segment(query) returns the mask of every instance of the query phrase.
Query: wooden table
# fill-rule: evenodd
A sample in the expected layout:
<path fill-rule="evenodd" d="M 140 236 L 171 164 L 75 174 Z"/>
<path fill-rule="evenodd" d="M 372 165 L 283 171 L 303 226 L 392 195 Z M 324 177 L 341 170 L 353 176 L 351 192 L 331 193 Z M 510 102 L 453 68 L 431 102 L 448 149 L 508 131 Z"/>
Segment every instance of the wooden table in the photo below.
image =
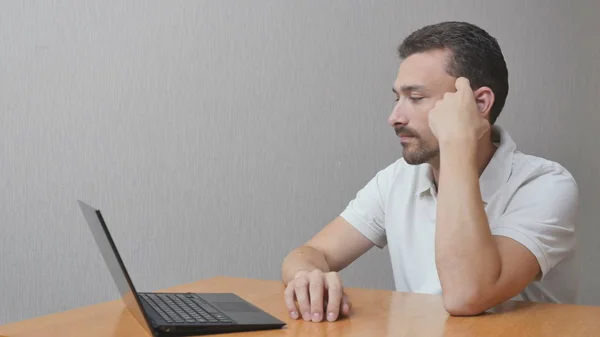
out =
<path fill-rule="evenodd" d="M 487 337 L 502 336 L 512 337 L 525 336 L 600 336 L 600 307 L 513 302 L 494 309 L 494 312 L 474 317 L 450 317 L 444 309 L 441 297 L 432 295 L 413 294 L 388 291 L 348 288 L 347 292 L 353 302 L 353 311 L 349 317 L 333 323 L 326 322 L 316 323 L 290 319 L 283 301 L 283 286 L 281 282 L 236 278 L 217 277 L 165 290 L 179 292 L 233 292 L 289 324 L 282 329 L 269 331 L 221 334 L 228 337 L 273 336 L 414 336 L 483 336 Z M 11 337 L 30 336 L 58 337 L 105 336 L 147 336 L 139 325 L 118 300 L 0 326 L 0 334 Z"/>

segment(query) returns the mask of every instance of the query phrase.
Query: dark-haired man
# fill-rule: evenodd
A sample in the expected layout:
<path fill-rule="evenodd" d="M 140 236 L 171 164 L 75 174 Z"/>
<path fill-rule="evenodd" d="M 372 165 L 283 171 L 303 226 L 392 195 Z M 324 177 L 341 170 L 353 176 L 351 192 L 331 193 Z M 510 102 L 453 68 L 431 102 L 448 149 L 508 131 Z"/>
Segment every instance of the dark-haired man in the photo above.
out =
<path fill-rule="evenodd" d="M 495 38 L 477 26 L 463 22 L 443 22 L 424 27 L 410 34 L 397 49 L 401 60 L 393 90 L 397 101 L 388 121 L 399 137 L 403 148 L 403 157 L 379 172 L 361 189 L 343 212 L 304 245 L 293 250 L 283 261 L 282 278 L 286 285 L 285 299 L 291 318 L 317 322 L 325 320 L 334 321 L 351 310 L 350 299 L 344 294 L 339 272 L 374 246 L 389 248 L 396 291 L 442 294 L 446 310 L 453 315 L 475 315 L 509 299 L 557 302 L 575 302 L 577 282 L 574 269 L 575 226 L 578 203 L 578 188 L 571 174 L 557 163 L 519 152 L 507 131 L 495 124 L 508 95 L 508 71 L 500 48 Z"/>

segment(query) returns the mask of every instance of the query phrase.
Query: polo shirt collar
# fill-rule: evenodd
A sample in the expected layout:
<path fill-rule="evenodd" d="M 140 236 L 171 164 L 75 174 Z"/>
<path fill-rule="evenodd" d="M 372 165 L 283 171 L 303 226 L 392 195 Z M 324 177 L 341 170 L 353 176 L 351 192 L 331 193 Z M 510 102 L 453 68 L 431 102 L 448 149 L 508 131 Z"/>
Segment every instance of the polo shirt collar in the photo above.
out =
<path fill-rule="evenodd" d="M 422 169 L 419 175 L 415 192 L 416 195 L 419 196 L 428 191 L 433 195 L 434 193 L 435 187 L 433 171 L 431 165 L 427 164 L 422 164 Z"/>
<path fill-rule="evenodd" d="M 486 167 L 480 177 L 480 187 L 483 201 L 487 203 L 499 188 L 508 181 L 512 171 L 514 154 L 516 150 L 516 145 L 506 130 L 498 126 L 492 126 L 492 139 L 495 144 L 499 144 L 491 160 Z"/>
<path fill-rule="evenodd" d="M 495 125 L 492 128 L 492 140 L 498 146 L 492 158 L 484 170 L 479 180 L 482 197 L 483 201 L 487 203 L 498 189 L 507 182 L 512 170 L 513 159 L 516 149 L 516 145 L 506 130 L 499 126 Z M 423 164 L 421 173 L 419 176 L 415 192 L 417 196 L 427 191 L 433 195 L 435 192 L 434 178 L 432 169 L 429 164 Z"/>

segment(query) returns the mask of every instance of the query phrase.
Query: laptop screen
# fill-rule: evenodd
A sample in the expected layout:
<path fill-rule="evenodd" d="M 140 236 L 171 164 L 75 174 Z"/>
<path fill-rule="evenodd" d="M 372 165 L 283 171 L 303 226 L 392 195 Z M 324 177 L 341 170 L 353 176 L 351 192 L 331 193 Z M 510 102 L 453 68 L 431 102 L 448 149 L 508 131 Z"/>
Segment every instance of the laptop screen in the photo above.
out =
<path fill-rule="evenodd" d="M 103 258 L 117 287 L 121 294 L 127 308 L 145 330 L 151 335 L 153 335 L 146 316 L 140 306 L 140 302 L 133 284 L 130 278 L 99 210 L 93 208 L 82 201 L 78 201 L 80 208 L 97 244 Z"/>

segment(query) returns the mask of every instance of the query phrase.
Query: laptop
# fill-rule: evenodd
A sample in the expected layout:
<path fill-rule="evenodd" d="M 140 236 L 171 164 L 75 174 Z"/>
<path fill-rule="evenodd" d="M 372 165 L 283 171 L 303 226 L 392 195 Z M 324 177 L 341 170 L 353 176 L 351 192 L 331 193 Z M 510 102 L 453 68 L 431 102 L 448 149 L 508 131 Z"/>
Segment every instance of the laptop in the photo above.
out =
<path fill-rule="evenodd" d="M 167 293 L 137 292 L 121 258 L 100 211 L 78 199 L 78 204 L 98 246 L 98 247 L 127 308 L 143 328 L 152 336 L 183 336 L 278 329 L 286 324 L 236 295 L 232 293 Z"/>

